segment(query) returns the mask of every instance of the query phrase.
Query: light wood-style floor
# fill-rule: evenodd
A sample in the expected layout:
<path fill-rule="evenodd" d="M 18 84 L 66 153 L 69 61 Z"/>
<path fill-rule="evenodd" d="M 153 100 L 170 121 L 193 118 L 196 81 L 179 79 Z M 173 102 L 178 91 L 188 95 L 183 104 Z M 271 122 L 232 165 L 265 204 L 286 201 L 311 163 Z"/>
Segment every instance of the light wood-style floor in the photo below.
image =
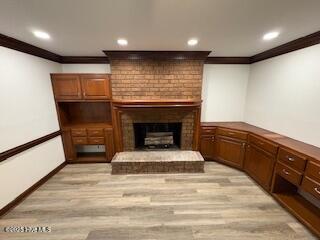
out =
<path fill-rule="evenodd" d="M 74 239 L 103 240 L 146 240 L 157 239 L 182 240 L 196 239 L 200 240 L 265 239 L 316 239 L 299 222 L 283 209 L 266 193 L 257 186 L 251 179 L 241 172 L 219 164 L 205 162 L 205 174 L 119 175 L 110 175 L 112 166 L 104 164 L 94 164 L 68 165 L 13 210 L 0 220 L 0 239 L 13 239 L 48 240 L 53 239 L 66 240 Z M 52 229 L 51 233 L 3 233 L 4 226 L 48 226 Z"/>

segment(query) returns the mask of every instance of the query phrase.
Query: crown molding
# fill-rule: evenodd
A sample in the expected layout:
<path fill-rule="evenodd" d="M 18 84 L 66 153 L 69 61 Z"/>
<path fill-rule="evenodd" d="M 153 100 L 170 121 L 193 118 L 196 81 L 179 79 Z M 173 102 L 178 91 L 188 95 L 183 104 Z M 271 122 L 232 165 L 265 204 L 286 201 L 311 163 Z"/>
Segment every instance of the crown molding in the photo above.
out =
<path fill-rule="evenodd" d="M 108 57 L 111 61 L 114 60 L 118 59 L 137 60 L 149 59 L 166 60 L 186 60 L 190 59 L 197 60 L 204 60 L 207 58 L 211 51 L 115 51 L 103 50 L 103 51 Z"/>
<path fill-rule="evenodd" d="M 251 57 L 251 63 L 255 63 L 264 60 L 281 55 L 294 51 L 312 46 L 320 43 L 320 31 L 308 35 L 289 42 L 263 52 L 255 55 Z"/>
<path fill-rule="evenodd" d="M 109 63 L 109 59 L 105 56 L 61 56 L 61 60 L 60 63 L 65 64 L 100 64 Z"/>
<path fill-rule="evenodd" d="M 8 36 L 1 34 L 0 35 L 0 46 L 1 46 L 15 50 L 32 55 L 39 57 L 56 62 L 60 62 L 61 60 L 61 56 L 49 51 L 35 46 Z"/>
<path fill-rule="evenodd" d="M 268 50 L 250 57 L 208 57 L 211 51 L 110 51 L 104 50 L 103 52 L 109 57 L 101 56 L 62 56 L 11 37 L 1 34 L 0 35 L 0 46 L 12 49 L 59 63 L 66 64 L 105 64 L 110 63 L 110 59 L 146 59 L 150 58 L 167 59 L 198 59 L 205 60 L 205 64 L 251 64 L 301 49 L 315 45 L 320 43 L 320 31 L 308 35 L 297 39 Z"/>
<path fill-rule="evenodd" d="M 251 58 L 249 57 L 208 57 L 205 62 L 205 64 L 250 64 L 251 62 Z"/>

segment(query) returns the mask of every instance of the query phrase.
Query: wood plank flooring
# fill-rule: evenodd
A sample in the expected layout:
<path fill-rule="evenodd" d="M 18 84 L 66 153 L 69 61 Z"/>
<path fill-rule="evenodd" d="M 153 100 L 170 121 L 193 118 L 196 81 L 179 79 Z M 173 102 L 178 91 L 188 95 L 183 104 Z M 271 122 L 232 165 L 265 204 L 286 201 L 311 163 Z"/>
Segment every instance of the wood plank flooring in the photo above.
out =
<path fill-rule="evenodd" d="M 270 239 L 315 239 L 308 230 L 282 208 L 266 193 L 242 172 L 213 162 L 205 162 L 205 173 L 189 174 L 116 175 L 111 175 L 111 166 L 107 164 L 94 164 L 68 165 L 13 210 L 0 220 L 0 239 L 49 240 L 53 239 L 66 240 L 74 239 L 81 240 L 128 240 L 174 240 L 195 240 Z M 51 233 L 6 233 L 2 230 L 7 226 L 46 226 L 51 227 Z"/>

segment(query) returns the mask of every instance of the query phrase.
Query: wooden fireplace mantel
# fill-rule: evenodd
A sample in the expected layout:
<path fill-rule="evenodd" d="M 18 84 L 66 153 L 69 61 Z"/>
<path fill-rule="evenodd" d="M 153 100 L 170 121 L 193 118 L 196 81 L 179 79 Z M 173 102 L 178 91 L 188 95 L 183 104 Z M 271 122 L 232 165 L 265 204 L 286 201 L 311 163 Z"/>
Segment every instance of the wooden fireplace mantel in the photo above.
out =
<path fill-rule="evenodd" d="M 113 103 L 112 101 L 114 107 L 127 108 L 155 108 L 172 107 L 176 108 L 179 107 L 200 107 L 202 102 L 202 100 L 188 99 L 172 99 L 174 100 L 166 99 L 160 99 L 158 100 L 113 100 Z"/>

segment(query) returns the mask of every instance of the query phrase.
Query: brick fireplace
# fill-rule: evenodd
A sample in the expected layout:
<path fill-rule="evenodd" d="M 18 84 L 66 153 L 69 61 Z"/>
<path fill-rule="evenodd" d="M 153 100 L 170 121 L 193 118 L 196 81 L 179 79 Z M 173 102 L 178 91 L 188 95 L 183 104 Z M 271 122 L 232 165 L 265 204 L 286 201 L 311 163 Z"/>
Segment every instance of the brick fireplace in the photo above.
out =
<path fill-rule="evenodd" d="M 190 110 L 163 109 L 154 109 L 150 108 L 148 109 L 144 109 L 144 111 L 127 111 L 122 114 L 121 120 L 123 141 L 123 151 L 130 151 L 135 150 L 134 124 L 135 123 L 175 123 L 180 122 L 182 123 L 180 139 L 180 149 L 185 150 L 191 150 L 192 148 L 194 128 L 194 112 Z"/>
<path fill-rule="evenodd" d="M 141 52 L 105 51 L 110 60 L 111 70 L 112 75 L 111 78 L 113 99 L 113 120 L 115 128 L 116 151 L 131 151 L 135 149 L 134 123 L 166 123 L 181 122 L 181 130 L 180 149 L 187 150 L 197 150 L 198 141 L 197 137 L 200 120 L 201 96 L 203 65 L 206 57 L 210 52 Z"/>

